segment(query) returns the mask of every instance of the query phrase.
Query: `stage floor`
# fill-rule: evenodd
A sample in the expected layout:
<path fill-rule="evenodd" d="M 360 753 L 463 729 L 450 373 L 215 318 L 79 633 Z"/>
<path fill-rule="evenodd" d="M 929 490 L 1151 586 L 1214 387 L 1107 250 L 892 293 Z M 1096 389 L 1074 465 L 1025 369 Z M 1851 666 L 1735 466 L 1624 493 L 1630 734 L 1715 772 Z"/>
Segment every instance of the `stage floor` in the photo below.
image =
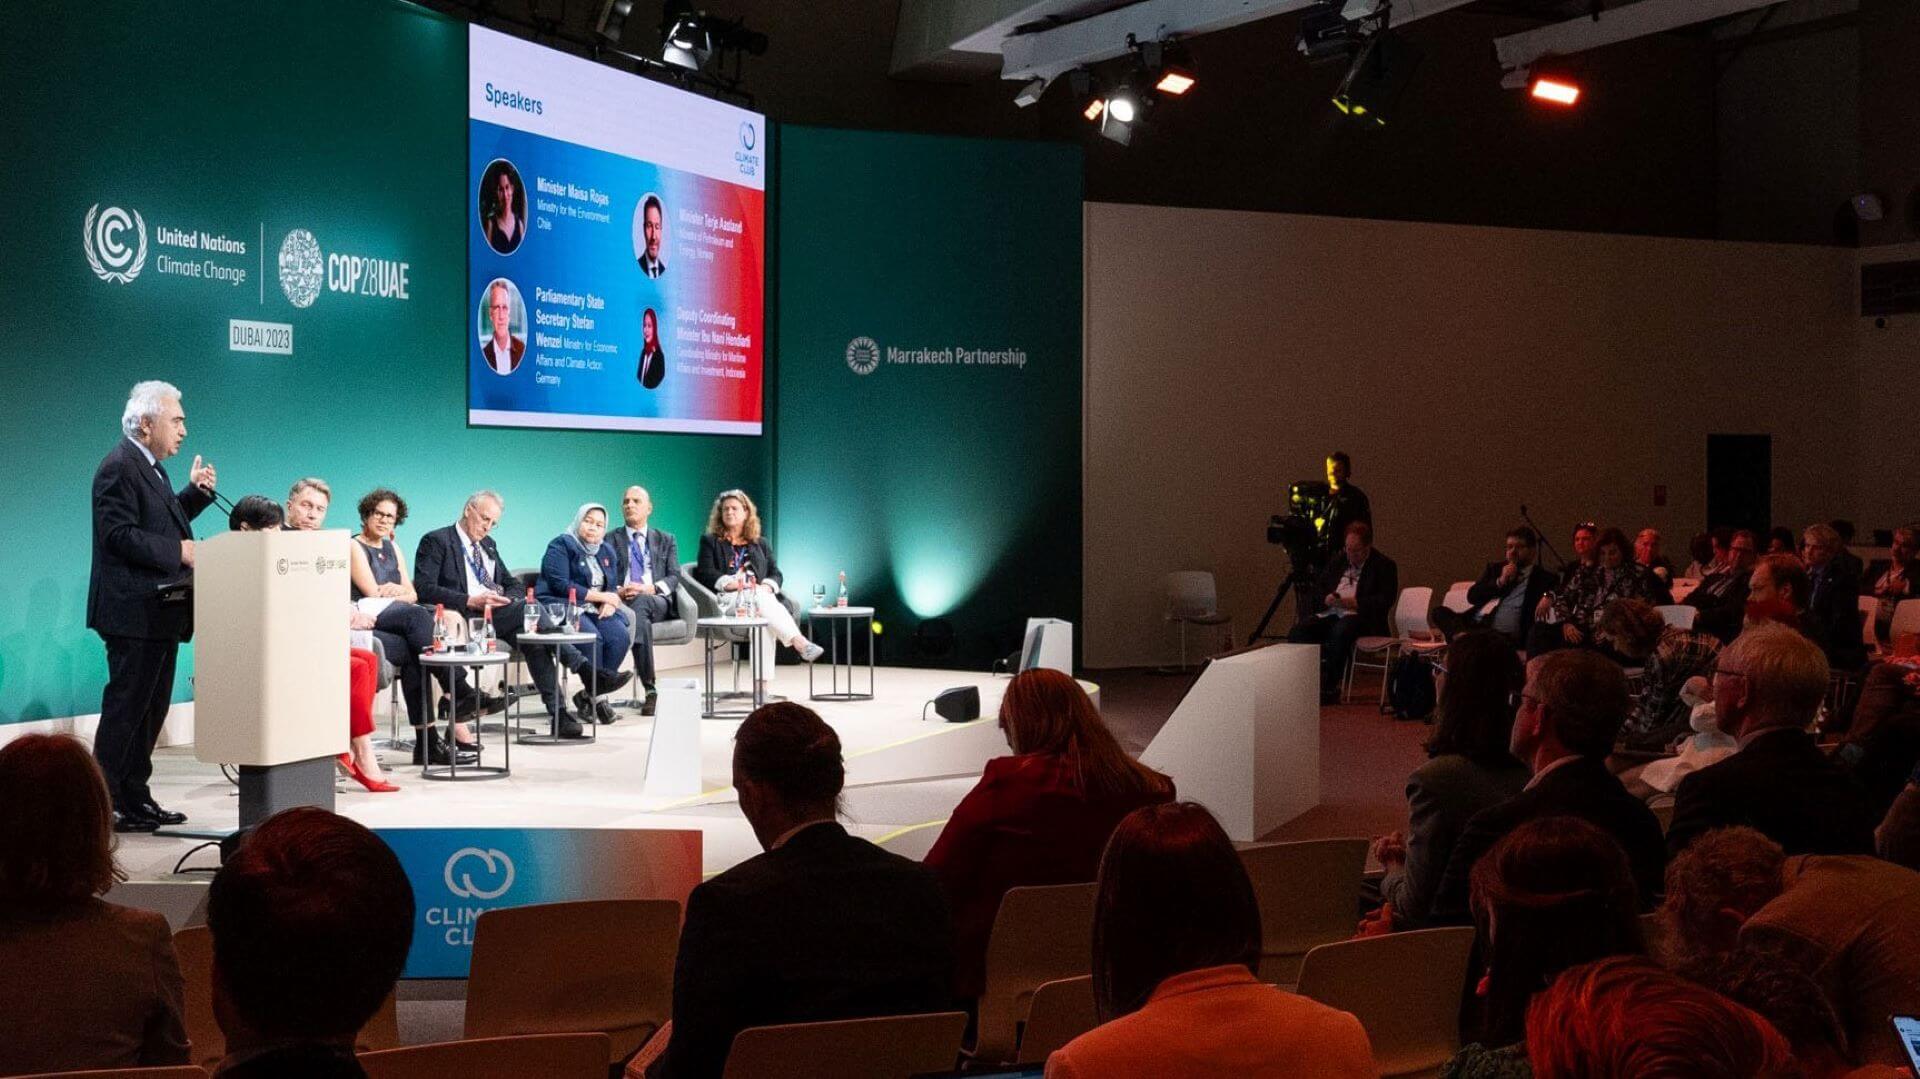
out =
<path fill-rule="evenodd" d="M 391 779 L 403 787 L 399 793 L 371 794 L 344 778 L 337 786 L 336 811 L 371 827 L 513 827 L 696 828 L 702 830 L 704 871 L 714 874 L 758 853 L 760 849 L 732 794 L 730 772 L 732 737 L 739 719 L 698 720 L 701 794 L 666 799 L 643 792 L 655 719 L 621 707 L 619 722 L 598 728 L 598 744 L 511 747 L 511 776 L 485 782 L 426 781 L 400 751 L 382 754 Z M 874 701 L 818 702 L 808 701 L 806 667 L 777 668 L 772 692 L 811 706 L 840 733 L 849 773 L 843 818 L 850 830 L 914 857 L 922 854 L 955 804 L 970 789 L 988 759 L 1009 752 L 994 720 L 1007 679 L 973 672 L 883 667 L 877 672 Z M 189 745 L 156 751 L 153 787 L 159 803 L 190 815 L 186 829 L 231 829 L 237 822 L 238 791 L 214 765 L 197 762 Z M 174 837 L 122 835 L 118 858 L 132 880 L 164 880 L 197 841 Z M 966 724 L 948 724 L 922 710 L 936 692 L 960 686 L 979 687 L 983 719 Z M 661 672 L 661 682 L 698 679 L 698 667 Z M 501 757 L 501 734 L 488 732 L 485 764 Z M 195 853 L 188 866 L 212 867 L 218 861 L 212 850 Z M 385 694 L 378 705 L 376 734 L 386 733 Z M 627 700 L 626 689 L 606 698 L 611 704 Z"/>

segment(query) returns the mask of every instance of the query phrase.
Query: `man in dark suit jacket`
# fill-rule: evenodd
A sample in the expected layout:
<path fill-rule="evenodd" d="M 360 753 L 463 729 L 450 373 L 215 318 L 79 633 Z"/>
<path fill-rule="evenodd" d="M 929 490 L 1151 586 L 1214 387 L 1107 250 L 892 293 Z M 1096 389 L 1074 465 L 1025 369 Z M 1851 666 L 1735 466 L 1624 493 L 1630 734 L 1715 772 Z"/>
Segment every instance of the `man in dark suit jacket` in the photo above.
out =
<path fill-rule="evenodd" d="M 1630 706 L 1625 676 L 1620 666 L 1592 651 L 1567 649 L 1541 656 L 1528 663 L 1527 681 L 1511 736 L 1513 756 L 1533 766 L 1533 778 L 1519 795 L 1472 816 L 1457 841 L 1433 903 L 1433 924 L 1466 924 L 1470 919 L 1470 879 L 1474 864 L 1503 837 L 1527 821 L 1556 816 L 1575 816 L 1596 825 L 1618 841 L 1627 856 L 1644 906 L 1650 907 L 1662 889 L 1665 858 L 1659 823 L 1644 802 L 1630 794 L 1605 765 Z"/>
<path fill-rule="evenodd" d="M 1862 617 L 1859 608 L 1862 578 L 1852 569 L 1858 559 L 1849 562 L 1838 557 L 1842 549 L 1839 534 L 1828 525 L 1813 525 L 1803 531 L 1802 551 L 1809 581 L 1809 593 L 1805 604 L 1807 615 L 1816 627 L 1831 666 L 1837 670 L 1855 671 L 1865 664 L 1866 657 L 1861 628 Z"/>
<path fill-rule="evenodd" d="M 1803 635 L 1782 625 L 1772 624 L 1751 628 L 1720 654 L 1713 682 L 1716 711 L 1722 728 L 1740 740 L 1738 753 L 1683 778 L 1677 790 L 1666 844 L 1676 853 L 1703 833 L 1718 827 L 1745 825 L 1763 832 L 1791 854 L 1872 854 L 1874 824 L 1860 788 L 1845 768 L 1822 752 L 1807 732 L 1828 689 L 1828 666 L 1817 645 Z"/>
<path fill-rule="evenodd" d="M 1558 576 L 1538 564 L 1536 557 L 1537 538 L 1531 527 L 1520 526 L 1508 532 L 1505 542 L 1505 560 L 1487 563 L 1479 579 L 1467 591 L 1468 610 L 1464 615 L 1442 607 L 1433 611 L 1433 623 L 1449 638 L 1467 629 L 1486 628 L 1501 632 L 1521 648 L 1527 642 L 1541 597 L 1558 585 Z"/>
<path fill-rule="evenodd" d="M 1289 633 L 1290 642 L 1321 644 L 1321 685 L 1323 702 L 1333 699 L 1356 641 L 1362 636 L 1388 634 L 1387 617 L 1399 593 L 1396 563 L 1372 547 L 1371 525 L 1357 521 L 1347 527 L 1344 550 L 1333 558 L 1315 588 L 1320 610 L 1300 621 Z"/>
<path fill-rule="evenodd" d="M 656 1073 L 671 1079 L 714 1079 L 722 1073 L 734 1036 L 747 1027 L 947 1010 L 950 1003 L 951 931 L 946 900 L 930 869 L 849 835 L 833 818 L 845 775 L 838 736 L 815 713 L 794 702 L 764 705 L 745 720 L 736 735 L 732 768 L 741 806 L 765 852 L 696 887 L 689 898 L 674 972 L 672 1035 Z"/>
<path fill-rule="evenodd" d="M 1751 531 L 1741 530 L 1734 533 L 1729 550 L 1729 562 L 1725 570 L 1706 577 L 1684 602 L 1699 611 L 1693 627 L 1696 631 L 1710 633 L 1726 644 L 1738 635 L 1744 623 L 1751 573 L 1758 554 L 1756 537 Z"/>
<path fill-rule="evenodd" d="M 511 645 L 523 627 L 525 600 L 520 596 L 527 586 L 510 574 L 490 534 L 502 513 L 503 501 L 492 491 L 480 491 L 468 497 L 458 523 L 422 534 L 416 551 L 413 582 L 421 604 L 444 606 L 472 617 L 490 609 L 497 638 Z M 556 733 L 565 738 L 578 738 L 584 731 L 556 691 L 553 648 L 531 647 L 524 650 L 525 663 L 556 724 Z"/>
<path fill-rule="evenodd" d="M 113 804 L 116 832 L 142 832 L 185 821 L 184 815 L 165 810 L 155 802 L 150 789 L 151 755 L 170 705 L 179 644 L 192 635 L 192 603 L 177 598 L 162 600 L 160 586 L 189 577 L 195 556 L 190 522 L 211 503 L 216 472 L 196 455 L 186 486 L 173 491 L 163 461 L 176 453 L 187 432 L 178 389 L 163 382 L 141 382 L 134 387 L 121 417 L 124 436 L 105 456 L 92 479 L 93 531 L 86 625 L 103 638 L 109 668 L 93 750 L 105 776 Z"/>
<path fill-rule="evenodd" d="M 653 624 L 671 619 L 677 611 L 681 569 L 674 535 L 648 525 L 652 507 L 649 491 L 635 484 L 624 492 L 622 504 L 625 526 L 612 531 L 609 536 L 621 574 L 617 591 L 626 601 L 632 615 L 634 668 L 645 690 L 649 710 L 657 693 L 652 637 Z"/>

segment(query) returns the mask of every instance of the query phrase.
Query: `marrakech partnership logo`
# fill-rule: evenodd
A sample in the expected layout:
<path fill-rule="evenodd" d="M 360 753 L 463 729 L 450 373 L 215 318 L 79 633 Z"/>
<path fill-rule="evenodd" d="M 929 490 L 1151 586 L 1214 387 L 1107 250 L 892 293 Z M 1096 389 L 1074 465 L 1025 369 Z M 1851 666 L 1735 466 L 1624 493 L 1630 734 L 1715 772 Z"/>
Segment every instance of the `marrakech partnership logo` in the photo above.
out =
<path fill-rule="evenodd" d="M 97 202 L 88 210 L 83 227 L 83 249 L 91 270 L 104 281 L 125 284 L 138 277 L 144 267 L 148 251 L 147 234 L 141 214 L 115 206 L 108 206 L 103 213 Z"/>
<path fill-rule="evenodd" d="M 872 373 L 879 364 L 881 356 L 880 347 L 874 339 L 862 335 L 850 341 L 846 351 L 846 363 L 853 372 L 863 376 Z"/>

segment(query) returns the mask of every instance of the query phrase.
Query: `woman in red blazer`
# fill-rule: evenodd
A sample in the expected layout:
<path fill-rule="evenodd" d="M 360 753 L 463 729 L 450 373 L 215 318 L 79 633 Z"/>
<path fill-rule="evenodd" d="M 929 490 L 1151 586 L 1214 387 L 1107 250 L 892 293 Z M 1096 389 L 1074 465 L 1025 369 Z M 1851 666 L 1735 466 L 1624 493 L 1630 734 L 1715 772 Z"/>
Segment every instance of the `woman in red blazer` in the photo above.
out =
<path fill-rule="evenodd" d="M 1089 697 L 1068 674 L 1037 667 L 1019 674 L 1008 685 L 998 717 L 1014 755 L 989 761 L 980 780 L 956 808 L 925 861 L 941 880 L 950 902 L 955 930 L 955 990 L 960 1000 L 976 999 L 984 987 L 984 959 L 991 927 L 1005 892 L 1012 887 L 1092 882 L 1103 849 L 1119 820 L 1140 806 L 1169 802 L 1174 798 L 1174 782 L 1128 757 L 1105 725 Z"/>

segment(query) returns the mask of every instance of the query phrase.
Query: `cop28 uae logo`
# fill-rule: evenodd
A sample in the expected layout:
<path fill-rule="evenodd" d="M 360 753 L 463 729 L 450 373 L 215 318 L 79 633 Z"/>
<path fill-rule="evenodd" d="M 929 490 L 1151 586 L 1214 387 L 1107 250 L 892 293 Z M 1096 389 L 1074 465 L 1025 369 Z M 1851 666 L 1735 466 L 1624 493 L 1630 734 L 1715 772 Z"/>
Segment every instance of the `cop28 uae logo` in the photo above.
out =
<path fill-rule="evenodd" d="M 880 360 L 880 349 L 876 341 L 870 337 L 862 336 L 851 340 L 846 351 L 846 363 L 854 373 L 862 376 L 872 373 L 877 367 Z"/>
<path fill-rule="evenodd" d="M 510 858 L 501 850 L 466 847 L 455 852 L 447 861 L 443 875 L 448 890 L 456 897 L 489 900 L 502 896 L 513 886 L 516 868 Z M 480 881 L 476 883 L 474 870 L 481 870 Z"/>
<path fill-rule="evenodd" d="M 129 283 L 142 272 L 148 249 L 148 241 L 143 219 L 137 211 L 130 212 L 116 206 L 108 206 L 103 213 L 97 202 L 88 210 L 83 227 L 83 248 L 92 271 L 103 280 L 116 283 Z M 130 230 L 134 235 L 133 243 L 129 244 L 126 235 Z"/>
<path fill-rule="evenodd" d="M 287 234 L 280 248 L 278 259 L 278 273 L 281 286 L 288 300 L 297 308 L 307 308 L 314 303 L 321 289 L 324 267 L 321 250 L 314 236 L 306 229 L 294 229 Z"/>

